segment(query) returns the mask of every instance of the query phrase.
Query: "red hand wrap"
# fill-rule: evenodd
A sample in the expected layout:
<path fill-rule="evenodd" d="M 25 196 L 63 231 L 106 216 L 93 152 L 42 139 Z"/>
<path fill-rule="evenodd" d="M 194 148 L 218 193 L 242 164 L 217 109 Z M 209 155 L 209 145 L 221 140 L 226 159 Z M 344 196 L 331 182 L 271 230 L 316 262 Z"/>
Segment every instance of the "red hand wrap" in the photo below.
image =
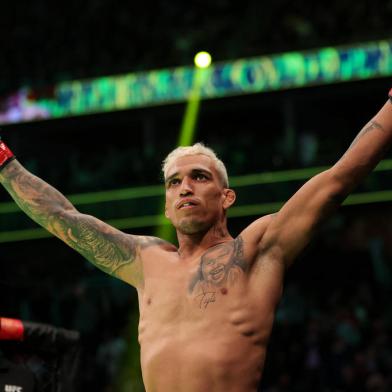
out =
<path fill-rule="evenodd" d="M 14 154 L 12 152 L 3 141 L 0 140 L 0 169 L 6 165 L 7 163 L 15 158 Z"/>
<path fill-rule="evenodd" d="M 6 318 L 0 318 L 0 340 L 15 340 L 22 341 L 24 338 L 24 328 L 23 324 L 21 320 Z"/>

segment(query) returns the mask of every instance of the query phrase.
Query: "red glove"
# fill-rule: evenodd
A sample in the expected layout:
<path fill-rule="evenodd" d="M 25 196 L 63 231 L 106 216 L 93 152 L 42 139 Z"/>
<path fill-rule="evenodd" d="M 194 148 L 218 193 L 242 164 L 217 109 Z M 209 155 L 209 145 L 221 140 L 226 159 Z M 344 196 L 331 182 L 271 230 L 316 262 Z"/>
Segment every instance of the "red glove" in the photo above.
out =
<path fill-rule="evenodd" d="M 15 158 L 14 154 L 12 152 L 7 146 L 0 138 L 0 171 L 10 162 Z"/>
<path fill-rule="evenodd" d="M 6 318 L 0 318 L 0 340 L 15 340 L 22 341 L 24 338 L 24 328 L 23 324 L 21 320 Z"/>

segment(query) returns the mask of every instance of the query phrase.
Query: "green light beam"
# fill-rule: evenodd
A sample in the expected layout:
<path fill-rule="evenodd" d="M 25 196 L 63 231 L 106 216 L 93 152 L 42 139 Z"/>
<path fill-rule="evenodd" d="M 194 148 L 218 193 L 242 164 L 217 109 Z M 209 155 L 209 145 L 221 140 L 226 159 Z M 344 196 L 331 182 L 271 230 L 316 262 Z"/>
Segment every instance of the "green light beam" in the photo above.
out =
<path fill-rule="evenodd" d="M 205 73 L 205 69 L 197 69 L 194 73 L 194 78 L 188 101 L 184 115 L 177 145 L 180 146 L 187 146 L 193 143 L 196 128 L 197 119 L 200 105 L 200 96 L 203 77 Z M 120 382 L 115 392 L 124 392 L 129 390 L 129 383 L 136 382 L 136 385 L 142 385 L 142 381 L 140 369 L 136 366 L 140 353 L 136 348 L 131 346 L 127 351 L 126 357 L 122 363 L 119 374 Z M 156 236 L 172 243 L 176 241 L 176 235 L 174 227 L 170 223 L 163 213 L 162 215 L 157 215 Z M 129 330 L 137 330 L 137 320 L 131 319 L 127 328 Z M 161 211 L 165 210 L 165 199 L 163 196 L 161 204 Z M 133 376 L 130 374 L 129 369 L 133 369 Z M 121 225 L 121 221 L 116 223 Z"/>
<path fill-rule="evenodd" d="M 201 88 L 206 75 L 206 69 L 196 68 L 194 74 L 194 79 L 183 118 L 178 140 L 177 145 L 180 146 L 188 146 L 193 143 L 196 131 L 196 127 L 200 104 Z M 162 214 L 161 219 L 156 231 L 156 236 L 171 242 L 176 242 L 175 229 L 170 225 L 168 225 L 168 219 Z M 164 211 L 165 207 L 165 200 L 163 199 L 161 211 Z"/>
<path fill-rule="evenodd" d="M 190 92 L 185 112 L 183 119 L 178 141 L 177 144 L 179 146 L 188 146 L 192 144 L 194 140 L 194 138 L 199 110 L 201 93 L 201 88 L 206 77 L 206 69 L 196 68 L 194 74 L 194 78 L 192 88 Z"/>

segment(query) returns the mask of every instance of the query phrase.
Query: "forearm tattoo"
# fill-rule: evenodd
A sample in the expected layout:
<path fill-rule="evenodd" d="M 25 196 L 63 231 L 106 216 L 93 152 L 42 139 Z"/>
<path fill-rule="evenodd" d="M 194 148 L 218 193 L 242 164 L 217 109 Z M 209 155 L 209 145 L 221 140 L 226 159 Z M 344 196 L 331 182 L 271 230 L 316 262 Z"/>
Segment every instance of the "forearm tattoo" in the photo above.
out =
<path fill-rule="evenodd" d="M 135 238 L 120 232 L 91 216 L 80 214 L 60 214 L 58 216 L 49 218 L 49 225 L 53 233 L 62 239 L 69 245 L 76 250 L 102 270 L 110 274 L 115 275 L 121 267 L 131 263 L 135 260 L 136 256 L 137 244 Z"/>
<path fill-rule="evenodd" d="M 110 274 L 116 274 L 121 267 L 131 263 L 135 260 L 137 251 L 137 242 L 135 237 L 125 234 L 117 230 L 93 217 L 79 213 L 63 195 L 50 185 L 33 175 L 18 164 L 8 168 L 6 174 L 2 174 L 1 181 L 22 210 L 38 223 L 61 239 L 101 269 Z M 142 242 L 143 246 L 153 245 L 153 239 L 146 238 Z"/>
<path fill-rule="evenodd" d="M 342 163 L 344 169 L 342 173 L 346 178 L 346 182 L 351 180 L 351 185 L 348 190 L 350 192 L 377 164 L 386 154 L 390 146 L 388 131 L 380 124 L 376 121 L 372 120 L 362 129 L 353 141 L 347 151 L 338 162 L 338 164 Z M 373 134 L 365 140 L 369 140 L 369 144 L 365 141 L 361 142 L 362 146 L 362 152 L 360 157 L 357 152 L 353 160 L 346 161 L 351 151 L 360 141 L 364 136 L 369 134 Z M 375 140 L 373 144 L 371 138 L 374 135 Z M 347 192 L 345 192 L 345 197 L 347 196 Z M 349 165 L 346 167 L 346 162 Z"/>
<path fill-rule="evenodd" d="M 349 150 L 354 147 L 363 136 L 368 133 L 375 130 L 379 130 L 383 132 L 385 132 L 385 130 L 380 124 L 375 121 L 370 121 L 359 133 L 355 138 L 351 144 L 348 150 Z"/>

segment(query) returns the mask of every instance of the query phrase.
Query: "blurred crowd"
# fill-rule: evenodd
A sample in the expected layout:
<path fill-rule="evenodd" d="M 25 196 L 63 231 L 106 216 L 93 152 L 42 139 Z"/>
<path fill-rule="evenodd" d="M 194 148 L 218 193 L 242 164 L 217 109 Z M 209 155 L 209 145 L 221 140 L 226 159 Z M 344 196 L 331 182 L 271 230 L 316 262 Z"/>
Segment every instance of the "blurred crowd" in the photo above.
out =
<path fill-rule="evenodd" d="M 338 216 L 330 222 L 330 227 L 321 233 L 313 247 L 306 252 L 300 264 L 295 266 L 293 276 L 289 275 L 283 299 L 278 310 L 267 361 L 262 391 L 267 392 L 299 391 L 344 392 L 386 392 L 392 389 L 392 311 L 388 302 L 392 291 L 391 227 L 388 209 L 384 210 L 380 209 L 361 209 L 362 215 L 357 215 L 360 210 L 356 209 L 341 220 L 342 216 Z"/>
<path fill-rule="evenodd" d="M 285 302 L 280 308 L 267 361 L 263 392 L 326 391 L 358 392 L 363 391 L 386 392 L 392 389 L 392 378 L 391 315 L 385 307 L 387 302 L 386 297 L 391 293 L 375 290 L 368 282 L 358 282 L 353 290 L 334 288 L 324 294 L 325 298 L 320 300 L 320 293 L 307 292 L 296 285 L 291 285 L 286 289 Z M 291 313 L 292 317 L 284 313 Z M 318 296 L 318 300 L 313 299 Z"/>

